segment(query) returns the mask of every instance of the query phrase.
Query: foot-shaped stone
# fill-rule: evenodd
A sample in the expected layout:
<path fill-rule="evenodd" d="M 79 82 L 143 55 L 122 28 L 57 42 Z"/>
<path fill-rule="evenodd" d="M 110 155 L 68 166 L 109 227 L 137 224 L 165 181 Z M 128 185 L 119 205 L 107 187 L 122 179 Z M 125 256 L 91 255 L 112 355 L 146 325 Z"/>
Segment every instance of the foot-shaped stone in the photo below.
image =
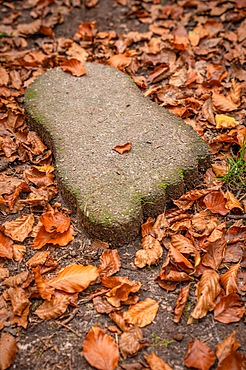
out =
<path fill-rule="evenodd" d="M 209 157 L 208 147 L 192 128 L 162 107 L 144 97 L 131 78 L 125 74 L 109 66 L 93 63 L 86 63 L 86 75 L 78 78 L 64 72 L 59 68 L 51 70 L 37 78 L 28 89 L 25 98 L 25 105 L 28 121 L 37 131 L 54 153 L 58 178 L 64 194 L 76 207 L 85 229 L 94 236 L 118 244 L 130 241 L 138 234 L 144 216 L 155 216 L 163 211 L 167 201 L 177 198 L 184 192 L 184 186 L 192 182 L 197 177 L 199 165 Z M 112 149 L 128 142 L 132 143 L 132 149 L 122 155 Z"/>

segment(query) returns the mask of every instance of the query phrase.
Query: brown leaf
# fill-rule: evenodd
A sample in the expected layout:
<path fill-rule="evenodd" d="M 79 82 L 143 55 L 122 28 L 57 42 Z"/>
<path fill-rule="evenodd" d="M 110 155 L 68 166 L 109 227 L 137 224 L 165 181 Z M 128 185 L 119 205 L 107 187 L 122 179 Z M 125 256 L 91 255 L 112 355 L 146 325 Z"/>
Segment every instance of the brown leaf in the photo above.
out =
<path fill-rule="evenodd" d="M 195 339 L 191 341 L 190 340 L 188 348 L 184 361 L 185 365 L 189 367 L 194 367 L 195 369 L 202 370 L 209 370 L 210 368 L 214 363 L 216 359 L 216 357 L 213 351 L 204 343 L 198 340 L 199 339 Z"/>
<path fill-rule="evenodd" d="M 221 284 L 225 291 L 227 296 L 228 295 L 234 292 L 238 292 L 237 277 L 238 271 L 240 267 L 240 266 L 239 262 L 237 265 L 231 266 L 230 267 L 227 272 L 223 274 L 220 276 L 220 280 Z"/>
<path fill-rule="evenodd" d="M 235 208 L 240 209 L 243 213 L 244 211 L 244 210 L 239 201 L 228 189 L 224 195 L 224 196 L 226 200 L 225 208 L 231 210 Z"/>
<path fill-rule="evenodd" d="M 40 318 L 44 320 L 47 320 L 54 319 L 62 315 L 66 310 L 70 302 L 71 298 L 69 295 L 56 292 L 55 292 L 50 301 L 46 301 L 40 305 L 36 311 L 34 313 Z"/>
<path fill-rule="evenodd" d="M 178 252 L 189 255 L 193 255 L 193 256 L 197 254 L 197 251 L 195 247 L 190 239 L 186 237 L 181 234 L 175 234 L 171 236 L 171 243 L 172 245 Z"/>
<path fill-rule="evenodd" d="M 213 310 L 215 306 L 214 302 L 216 297 L 217 297 L 221 290 L 219 283 L 219 275 L 215 271 L 211 270 L 207 270 L 203 272 L 200 282 L 199 280 L 196 290 L 197 301 L 194 309 L 191 314 L 191 317 L 198 319 L 204 317 L 207 313 L 209 311 Z M 189 319 L 188 324 L 193 321 Z"/>
<path fill-rule="evenodd" d="M 136 252 L 135 261 L 134 260 L 135 265 L 139 268 L 143 268 L 147 265 L 157 264 L 163 253 L 163 250 L 161 245 L 160 242 L 150 235 L 146 235 L 142 240 L 142 249 Z"/>
<path fill-rule="evenodd" d="M 187 271 L 185 272 L 190 272 L 194 269 L 193 265 L 189 262 L 189 260 L 184 257 L 181 253 L 170 244 L 168 254 L 168 256 L 171 260 L 174 263 L 180 268 L 183 270 Z"/>
<path fill-rule="evenodd" d="M 41 226 L 35 238 L 31 247 L 35 249 L 40 249 L 47 244 L 59 245 L 60 246 L 65 246 L 71 241 L 74 239 L 73 234 L 73 228 L 70 226 L 68 230 L 62 233 L 54 232 L 51 233 L 46 231 L 44 226 Z"/>
<path fill-rule="evenodd" d="M 26 262 L 26 265 L 31 268 L 34 267 L 38 267 L 36 266 L 41 265 L 45 264 L 46 261 L 50 254 L 50 252 L 46 251 L 42 251 L 37 253 Z"/>
<path fill-rule="evenodd" d="M 126 143 L 122 145 L 118 145 L 113 148 L 113 150 L 120 154 L 122 154 L 130 151 L 132 147 L 132 144 L 129 142 Z"/>
<path fill-rule="evenodd" d="M 86 69 L 84 65 L 84 63 L 77 59 L 73 58 L 70 59 L 63 62 L 62 61 L 61 68 L 64 70 L 62 71 L 68 72 L 75 76 L 79 77 L 84 75 L 86 73 Z"/>
<path fill-rule="evenodd" d="M 28 295 L 25 290 L 19 287 L 13 288 L 14 287 L 10 287 L 7 291 L 11 301 L 13 312 L 14 314 L 18 316 L 22 316 L 23 311 L 28 307 L 30 306 L 30 302 L 28 299 Z"/>
<path fill-rule="evenodd" d="M 226 199 L 222 193 L 223 192 L 217 191 L 212 191 L 204 197 L 203 201 L 207 208 L 213 213 L 218 213 L 223 216 L 227 215 L 229 212 L 229 211 L 226 207 Z"/>
<path fill-rule="evenodd" d="M 13 33 L 13 36 L 25 36 L 34 34 L 38 32 L 41 26 L 42 20 L 40 19 L 38 19 L 34 21 L 26 24 L 18 24 L 17 28 L 16 29 Z"/>
<path fill-rule="evenodd" d="M 120 338 L 119 343 L 119 348 L 122 355 L 125 360 L 128 357 L 134 356 L 142 347 L 141 340 L 142 342 L 143 337 L 141 329 L 137 326 L 136 326 L 123 333 Z"/>
<path fill-rule="evenodd" d="M 96 23 L 95 21 L 91 22 L 83 22 L 78 28 L 76 32 L 75 37 L 85 39 L 83 40 L 91 41 L 94 35 L 94 30 Z"/>
<path fill-rule="evenodd" d="M 185 50 L 188 48 L 189 42 L 188 35 L 186 30 L 184 26 L 180 25 L 172 32 L 173 36 L 172 45 L 173 47 L 178 50 Z"/>
<path fill-rule="evenodd" d="M 13 259 L 18 262 L 20 263 L 21 262 L 24 255 L 26 251 L 26 247 L 24 245 L 14 244 L 13 247 Z"/>
<path fill-rule="evenodd" d="M 152 353 L 147 356 L 146 354 L 144 357 L 150 367 L 151 370 L 172 370 L 172 368 L 160 358 L 157 356 L 152 352 Z"/>
<path fill-rule="evenodd" d="M 10 238 L 6 236 L 0 231 L 0 257 L 12 259 L 13 255 L 13 242 Z"/>
<path fill-rule="evenodd" d="M 218 220 L 217 216 L 213 216 L 209 210 L 204 210 L 200 212 L 197 212 L 193 217 L 191 222 L 192 224 L 192 229 L 195 231 L 191 233 L 196 237 L 202 236 L 205 235 L 210 235 L 213 230 L 215 229 L 218 224 Z"/>
<path fill-rule="evenodd" d="M 234 322 L 238 322 L 242 318 L 245 313 L 245 307 L 243 306 L 243 302 L 241 298 L 234 292 L 228 295 L 219 297 L 219 300 L 214 309 L 214 318 L 218 321 L 226 324 Z"/>
<path fill-rule="evenodd" d="M 246 355 L 240 352 L 232 352 L 229 356 L 224 359 L 218 367 L 217 370 L 244 370 L 246 367 Z"/>
<path fill-rule="evenodd" d="M 97 5 L 99 0 L 87 0 L 85 1 L 85 5 L 87 8 L 91 8 Z"/>
<path fill-rule="evenodd" d="M 174 320 L 172 320 L 176 323 L 179 323 L 185 306 L 187 302 L 189 296 L 189 292 L 190 284 L 188 284 L 188 285 L 180 289 L 180 291 L 175 305 L 174 314 Z"/>
<path fill-rule="evenodd" d="M 117 309 L 106 301 L 106 300 L 99 296 L 93 298 L 93 304 L 95 308 L 98 313 L 104 313 L 108 314 L 116 310 Z"/>
<path fill-rule="evenodd" d="M 124 312 L 123 316 L 126 321 L 130 324 L 134 325 L 138 325 L 140 327 L 144 327 L 150 324 L 154 320 L 157 313 L 159 307 L 158 302 L 152 299 L 148 298 L 147 298 L 143 301 L 141 301 L 136 304 L 131 306 L 128 310 Z"/>
<path fill-rule="evenodd" d="M 152 229 L 153 229 L 154 218 L 150 217 L 149 216 L 147 220 L 143 225 L 142 223 L 141 230 L 142 236 L 143 238 L 148 235 L 151 235 L 153 231 Z"/>
<path fill-rule="evenodd" d="M 213 269 L 217 270 L 219 267 L 224 257 L 224 253 L 226 244 L 226 241 L 224 236 L 221 237 L 221 238 L 210 243 L 208 247 L 206 247 L 207 251 L 205 255 L 202 258 L 202 264 L 205 266 L 210 267 Z"/>
<path fill-rule="evenodd" d="M 237 341 L 236 334 L 237 333 L 235 329 L 231 334 L 226 337 L 226 339 L 225 339 L 216 346 L 216 355 L 218 359 L 219 363 L 219 364 L 226 358 L 238 349 L 240 346 L 239 342 Z"/>
<path fill-rule="evenodd" d="M 96 280 L 101 270 L 94 266 L 89 265 L 87 266 L 73 264 L 66 267 L 58 273 L 57 277 L 49 281 L 49 285 L 57 289 L 62 290 L 68 293 L 80 292 L 86 289 L 92 281 Z"/>
<path fill-rule="evenodd" d="M 112 250 L 105 250 L 102 254 L 100 258 L 100 267 L 101 271 L 102 271 L 100 275 L 103 276 L 110 276 L 119 271 L 120 269 L 121 264 L 117 248 Z"/>
<path fill-rule="evenodd" d="M 34 272 L 34 277 L 40 296 L 45 300 L 46 300 L 50 301 L 53 294 L 54 294 L 55 288 L 50 286 L 48 280 L 44 280 L 41 275 L 40 271 L 40 267 L 34 267 L 36 268 L 32 268 L 33 274 Z"/>
<path fill-rule="evenodd" d="M 9 270 L 7 268 L 1 267 L 0 268 L 0 281 L 1 281 L 9 277 Z"/>
<path fill-rule="evenodd" d="M 226 98 L 224 95 L 213 92 L 212 99 L 212 101 L 216 108 L 222 111 L 226 112 L 230 112 L 237 109 L 238 107 L 238 105 L 233 102 L 230 98 Z"/>
<path fill-rule="evenodd" d="M 54 184 L 54 176 L 52 173 L 48 172 L 39 171 L 38 167 L 36 166 L 31 166 L 31 167 L 24 171 L 24 176 L 25 180 L 28 184 L 31 183 L 35 184 L 38 187 L 46 187 L 50 186 Z"/>
<path fill-rule="evenodd" d="M 102 370 L 113 370 L 117 367 L 119 359 L 119 350 L 117 345 L 114 340 L 101 329 L 97 326 L 93 326 L 91 330 L 88 333 L 83 343 L 83 353 L 85 358 L 89 363 L 89 364 L 97 369 Z"/>
<path fill-rule="evenodd" d="M 132 293 L 130 292 L 135 293 L 140 289 L 141 285 L 140 283 L 134 281 L 130 281 L 129 279 L 121 277 L 108 277 L 104 276 L 101 280 L 102 285 L 112 289 L 106 294 L 107 301 L 112 305 L 116 307 L 120 307 L 122 301 L 124 304 L 129 298 L 129 294 Z"/>
<path fill-rule="evenodd" d="M 19 285 L 21 285 L 27 280 L 29 276 L 29 272 L 27 271 L 25 271 L 17 275 L 12 276 L 8 278 L 3 281 L 3 284 L 9 287 L 15 287 Z"/>
<path fill-rule="evenodd" d="M 132 58 L 130 57 L 128 57 L 123 54 L 117 54 L 119 55 L 114 55 L 108 59 L 108 64 L 112 67 L 122 70 L 124 70 L 124 68 L 129 66 L 131 64 Z"/>
<path fill-rule="evenodd" d="M 124 318 L 124 316 L 123 312 L 117 312 L 115 311 L 111 313 L 110 312 L 109 316 L 117 325 L 123 332 L 128 332 L 131 326 L 128 324 Z"/>
<path fill-rule="evenodd" d="M 188 209 L 192 206 L 195 201 L 204 196 L 210 192 L 208 189 L 204 189 L 200 190 L 192 190 L 188 192 L 181 196 L 178 200 L 174 200 L 173 202 L 175 205 L 183 210 L 187 210 Z"/>
<path fill-rule="evenodd" d="M 34 223 L 34 215 L 32 214 L 27 214 L 29 215 L 22 216 L 12 221 L 6 222 L 2 225 L 2 229 L 5 235 L 6 235 L 13 239 L 13 240 L 23 242 L 27 237 L 31 231 Z"/>
<path fill-rule="evenodd" d="M 12 363 L 14 360 L 18 351 L 18 348 L 16 344 L 16 341 L 15 337 L 10 334 L 6 332 L 3 332 L 1 336 L 0 343 L 0 354 L 1 352 L 0 361 L 0 369 L 3 370 L 7 369 Z"/>
<path fill-rule="evenodd" d="M 52 210 L 42 214 L 40 218 L 39 217 L 39 221 L 41 221 L 44 226 L 46 231 L 50 233 L 51 233 L 55 231 L 61 233 L 67 231 L 70 225 L 70 218 L 65 215 L 61 212 Z"/>

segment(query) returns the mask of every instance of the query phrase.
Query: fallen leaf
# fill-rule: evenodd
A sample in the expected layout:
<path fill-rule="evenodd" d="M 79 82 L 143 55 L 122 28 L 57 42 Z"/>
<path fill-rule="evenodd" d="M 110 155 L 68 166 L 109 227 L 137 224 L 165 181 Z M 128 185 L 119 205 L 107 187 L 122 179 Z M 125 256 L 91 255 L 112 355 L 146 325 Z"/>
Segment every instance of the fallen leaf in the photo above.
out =
<path fill-rule="evenodd" d="M 22 273 L 12 276 L 8 278 L 3 281 L 3 284 L 9 287 L 15 287 L 19 285 L 21 285 L 27 280 L 29 275 L 29 271 L 23 271 Z"/>
<path fill-rule="evenodd" d="M 0 268 L 0 281 L 1 281 L 9 277 L 9 270 L 7 268 L 1 267 Z"/>
<path fill-rule="evenodd" d="M 234 322 L 238 322 L 242 318 L 245 313 L 245 307 L 243 306 L 243 302 L 241 298 L 234 292 L 225 296 L 221 296 L 214 309 L 214 318 L 218 321 L 226 324 Z"/>
<path fill-rule="evenodd" d="M 142 268 L 146 266 L 146 265 L 151 266 L 149 265 L 157 264 L 163 253 L 163 250 L 161 245 L 160 242 L 150 235 L 146 235 L 142 240 L 142 247 L 143 249 L 137 251 L 136 254 L 134 263 L 138 268 Z"/>
<path fill-rule="evenodd" d="M 16 288 L 10 287 L 7 291 L 10 298 L 14 315 L 21 316 L 23 312 L 26 308 L 30 306 L 30 302 L 28 298 L 28 295 L 26 291 L 20 287 L 14 287 Z"/>
<path fill-rule="evenodd" d="M 157 313 L 159 307 L 158 302 L 152 299 L 148 298 L 147 298 L 143 301 L 141 301 L 136 304 L 131 306 L 128 310 L 124 312 L 123 316 L 126 321 L 130 324 L 134 325 L 138 325 L 140 327 L 144 327 L 148 325 L 153 322 Z"/>
<path fill-rule="evenodd" d="M 200 280 L 197 285 L 196 292 L 197 301 L 194 309 L 191 314 L 192 318 L 197 319 L 204 317 L 208 311 L 212 311 L 215 306 L 215 302 L 214 304 L 215 299 L 219 294 L 221 290 L 219 283 L 220 276 L 214 271 L 210 270 L 204 271 Z M 191 318 L 187 321 L 189 323 L 193 322 Z"/>
<path fill-rule="evenodd" d="M 55 292 L 50 301 L 44 301 L 38 308 L 34 313 L 41 319 L 46 320 L 54 319 L 62 315 L 66 310 L 70 302 L 71 298 L 69 295 L 56 292 Z"/>
<path fill-rule="evenodd" d="M 152 353 L 147 356 L 146 354 L 144 357 L 150 367 L 151 370 L 172 370 L 172 368 L 160 358 L 157 356 L 152 352 Z"/>
<path fill-rule="evenodd" d="M 41 226 L 36 236 L 33 241 L 32 245 L 30 246 L 34 249 L 40 249 L 47 244 L 59 245 L 60 246 L 65 246 L 71 241 L 74 239 L 73 234 L 73 228 L 70 226 L 68 230 L 62 233 L 59 233 L 55 231 L 51 233 L 46 231 L 44 226 Z"/>
<path fill-rule="evenodd" d="M 205 254 L 202 258 L 202 264 L 205 266 L 210 267 L 213 269 L 217 270 L 219 267 L 224 257 L 224 255 L 226 244 L 225 236 L 224 235 L 219 238 L 213 242 L 210 242 L 207 238 L 208 244 L 206 247 L 207 252 Z"/>
<path fill-rule="evenodd" d="M 11 259 L 12 259 L 13 255 L 13 242 L 10 238 L 5 235 L 0 231 L 0 257 Z"/>
<path fill-rule="evenodd" d="M 126 143 L 122 145 L 118 145 L 113 148 L 113 150 L 120 154 L 122 154 L 130 151 L 132 147 L 132 144 L 129 142 Z"/>
<path fill-rule="evenodd" d="M 0 369 L 4 370 L 8 368 L 11 365 L 15 358 L 17 354 L 18 350 L 18 348 L 16 344 L 16 340 L 14 336 L 6 332 L 2 332 L 1 338 L 0 341 L 0 354 L 1 352 L 0 361 Z"/>
<path fill-rule="evenodd" d="M 172 320 L 176 323 L 179 323 L 185 306 L 187 302 L 189 296 L 189 292 L 190 284 L 188 284 L 188 285 L 180 289 L 180 291 L 177 300 L 175 304 L 174 313 L 174 320 Z"/>
<path fill-rule="evenodd" d="M 61 233 L 67 231 L 70 225 L 70 218 L 65 215 L 61 212 L 52 210 L 47 212 L 43 213 L 39 219 L 39 221 L 41 221 L 44 226 L 45 230 L 50 233 L 54 232 L 55 231 Z"/>
<path fill-rule="evenodd" d="M 110 250 L 105 250 L 102 254 L 100 258 L 100 262 L 101 276 L 110 276 L 119 271 L 121 266 L 118 250 L 116 249 L 111 250 L 109 249 Z"/>
<path fill-rule="evenodd" d="M 106 300 L 99 296 L 93 298 L 93 304 L 97 312 L 101 314 L 101 313 L 105 313 L 108 314 L 115 311 L 116 309 L 116 308 L 106 301 Z"/>
<path fill-rule="evenodd" d="M 218 114 L 215 116 L 216 128 L 218 129 L 225 128 L 229 129 L 234 128 L 239 125 L 239 122 L 238 122 L 232 117 L 227 116 L 222 114 Z"/>
<path fill-rule="evenodd" d="M 204 197 L 203 201 L 207 208 L 213 213 L 218 213 L 223 216 L 227 215 L 229 212 L 229 211 L 226 207 L 226 199 L 223 194 L 219 191 L 212 191 Z"/>
<path fill-rule="evenodd" d="M 130 57 L 128 57 L 123 54 L 117 54 L 119 55 L 114 55 L 107 60 L 109 61 L 107 61 L 110 66 L 121 70 L 124 70 L 124 68 L 129 66 L 131 64 L 132 60 L 132 58 Z"/>
<path fill-rule="evenodd" d="M 187 259 L 176 249 L 170 243 L 168 254 L 168 256 L 174 264 L 175 264 L 181 269 L 187 272 L 190 272 L 194 270 L 194 268 L 193 266 L 188 259 Z"/>
<path fill-rule="evenodd" d="M 246 355 L 240 352 L 233 352 L 221 362 L 217 369 L 218 370 L 244 370 L 246 367 Z"/>
<path fill-rule="evenodd" d="M 5 235 L 9 236 L 11 238 L 16 241 L 23 242 L 31 232 L 34 222 L 34 215 L 32 214 L 27 214 L 29 215 L 22 216 L 12 221 L 6 222 L 2 225 L 2 229 Z"/>
<path fill-rule="evenodd" d="M 141 329 L 137 326 L 135 326 L 122 334 L 119 341 L 119 348 L 122 355 L 125 360 L 128 357 L 134 356 L 142 347 L 141 340 L 142 342 L 143 337 Z"/>
<path fill-rule="evenodd" d="M 66 267 L 58 273 L 57 277 L 49 281 L 50 286 L 63 291 L 70 293 L 80 292 L 86 289 L 92 281 L 96 280 L 99 275 L 100 271 L 97 267 L 90 265 L 86 266 L 75 264 L 73 264 Z"/>
<path fill-rule="evenodd" d="M 226 339 L 225 339 L 216 346 L 216 355 L 218 359 L 219 363 L 219 364 L 230 355 L 237 350 L 240 346 L 239 342 L 237 341 L 236 334 L 237 333 L 235 329 L 231 334 L 226 337 Z"/>
<path fill-rule="evenodd" d="M 178 50 L 185 50 L 188 48 L 189 42 L 187 31 L 183 25 L 179 25 L 172 33 L 173 37 L 172 43 L 171 41 L 173 47 Z"/>
<path fill-rule="evenodd" d="M 73 58 L 70 59 L 65 61 L 61 63 L 61 69 L 62 67 L 63 71 L 68 72 L 75 76 L 79 77 L 84 75 L 86 73 L 86 69 L 84 65 L 84 63 L 77 59 Z"/>
<path fill-rule="evenodd" d="M 197 339 L 195 339 L 189 342 L 189 343 L 187 352 L 185 357 L 184 362 L 187 367 L 194 367 L 195 369 L 202 370 L 209 370 L 210 368 L 214 363 L 216 359 L 216 357 L 214 353 L 210 348 L 209 346 L 202 342 Z"/>
<path fill-rule="evenodd" d="M 225 291 L 227 296 L 228 295 L 234 292 L 238 292 L 237 277 L 238 271 L 240 267 L 240 266 L 239 262 L 237 265 L 231 266 L 230 267 L 227 272 L 226 272 L 220 276 L 220 280 L 221 284 Z"/>
<path fill-rule="evenodd" d="M 86 336 L 86 337 L 83 343 L 83 353 L 85 358 L 89 363 L 92 366 L 99 370 L 113 370 L 117 367 L 119 359 L 119 350 L 117 345 L 114 340 L 101 329 L 97 326 L 93 326 Z"/>
<path fill-rule="evenodd" d="M 224 195 L 224 196 L 226 200 L 225 208 L 230 209 L 228 210 L 236 209 L 234 208 L 240 209 L 244 214 L 244 210 L 239 201 L 228 189 Z"/>
<path fill-rule="evenodd" d="M 20 263 L 22 261 L 23 257 L 26 252 L 26 247 L 24 245 L 14 244 L 13 247 L 13 259 L 18 262 Z"/>
<path fill-rule="evenodd" d="M 36 284 L 37 287 L 40 295 L 44 300 L 46 300 L 50 301 L 53 294 L 54 294 L 55 288 L 50 286 L 48 280 L 44 280 L 41 275 L 40 271 L 40 267 L 34 267 L 36 268 L 32 268 L 33 273 Z"/>
<path fill-rule="evenodd" d="M 213 92 L 212 99 L 212 101 L 216 108 L 222 111 L 226 112 L 230 112 L 236 110 L 238 107 L 238 105 L 233 102 L 230 98 L 226 98 L 224 95 Z"/>
<path fill-rule="evenodd" d="M 45 264 L 46 261 L 50 254 L 50 252 L 46 251 L 41 251 L 43 252 L 38 252 L 26 262 L 26 265 L 31 268 L 34 267 L 38 267 L 36 266 L 41 265 Z"/>

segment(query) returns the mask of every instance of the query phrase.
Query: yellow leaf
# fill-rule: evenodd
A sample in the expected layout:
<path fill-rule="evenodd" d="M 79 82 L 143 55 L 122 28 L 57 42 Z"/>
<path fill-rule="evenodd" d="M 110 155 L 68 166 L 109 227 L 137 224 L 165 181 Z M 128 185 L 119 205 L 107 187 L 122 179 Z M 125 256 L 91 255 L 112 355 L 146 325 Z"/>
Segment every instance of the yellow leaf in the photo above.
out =
<path fill-rule="evenodd" d="M 239 126 L 239 122 L 238 122 L 232 117 L 231 117 L 221 114 L 219 114 L 215 116 L 216 127 L 217 129 L 224 128 L 235 128 L 238 124 Z"/>

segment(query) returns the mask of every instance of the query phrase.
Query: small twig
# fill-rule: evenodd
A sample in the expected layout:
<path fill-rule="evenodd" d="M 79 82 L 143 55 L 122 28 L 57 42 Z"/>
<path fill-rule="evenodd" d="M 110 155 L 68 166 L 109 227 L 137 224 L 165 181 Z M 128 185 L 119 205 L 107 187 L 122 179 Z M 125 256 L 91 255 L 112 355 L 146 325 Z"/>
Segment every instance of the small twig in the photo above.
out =
<path fill-rule="evenodd" d="M 225 217 L 232 219 L 237 219 L 235 220 L 240 219 L 246 219 L 246 214 L 242 215 L 228 215 Z"/>
<path fill-rule="evenodd" d="M 70 322 L 75 316 L 79 310 L 79 308 L 75 308 L 77 309 L 73 309 L 75 310 L 70 314 L 68 318 L 62 321 L 63 324 L 66 324 Z"/>
<path fill-rule="evenodd" d="M 77 336 L 79 337 L 82 335 L 79 334 L 74 330 L 70 327 L 66 325 L 59 321 L 56 321 L 56 323 L 62 326 L 68 330 L 72 332 Z"/>

